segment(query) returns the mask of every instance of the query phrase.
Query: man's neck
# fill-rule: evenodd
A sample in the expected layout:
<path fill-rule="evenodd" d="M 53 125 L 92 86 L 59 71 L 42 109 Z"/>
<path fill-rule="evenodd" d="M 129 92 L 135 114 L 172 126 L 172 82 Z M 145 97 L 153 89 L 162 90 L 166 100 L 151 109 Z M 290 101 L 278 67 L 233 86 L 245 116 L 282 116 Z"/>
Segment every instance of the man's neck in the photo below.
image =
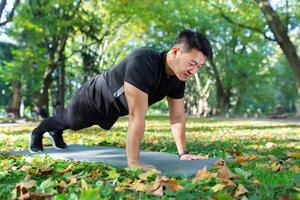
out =
<path fill-rule="evenodd" d="M 169 64 L 171 59 L 171 54 L 170 53 L 172 52 L 168 51 L 167 54 L 165 62 L 165 70 L 166 74 L 171 76 L 175 75 L 171 68 Z"/>

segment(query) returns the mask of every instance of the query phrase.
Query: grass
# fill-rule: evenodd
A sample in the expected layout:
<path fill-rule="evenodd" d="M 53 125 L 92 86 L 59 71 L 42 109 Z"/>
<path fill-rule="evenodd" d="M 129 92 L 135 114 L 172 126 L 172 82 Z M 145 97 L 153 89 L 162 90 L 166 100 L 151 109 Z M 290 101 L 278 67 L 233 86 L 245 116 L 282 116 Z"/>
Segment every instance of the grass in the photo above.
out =
<path fill-rule="evenodd" d="M 210 119 L 189 118 L 186 129 L 187 143 L 188 150 L 195 154 L 209 155 L 209 157 L 233 157 L 237 156 L 244 158 L 248 155 L 253 155 L 256 159 L 250 159 L 243 162 L 232 162 L 227 164 L 231 172 L 241 178 L 233 180 L 236 186 L 232 187 L 225 187 L 219 190 L 214 190 L 216 185 L 223 181 L 218 177 L 200 178 L 200 179 L 176 177 L 167 177 L 176 180 L 173 185 L 180 185 L 183 189 L 173 190 L 166 186 L 162 198 L 132 186 L 134 181 L 139 179 L 139 175 L 144 172 L 111 167 L 102 163 L 86 163 L 56 160 L 44 155 L 28 156 L 16 156 L 0 154 L 0 199 L 10 199 L 20 195 L 20 191 L 16 191 L 16 183 L 33 180 L 37 181 L 28 189 L 33 192 L 41 192 L 45 194 L 52 194 L 52 199 L 173 199 L 239 199 L 243 198 L 254 199 L 300 199 L 300 160 L 299 156 L 300 148 L 300 124 L 281 121 L 265 121 Z M 97 127 L 93 127 L 79 131 L 66 131 L 64 137 L 68 143 L 125 147 L 125 139 L 127 127 L 127 119 L 122 117 L 110 131 L 105 131 Z M 140 149 L 176 153 L 176 148 L 170 129 L 168 118 L 163 116 L 148 116 L 147 121 L 147 129 Z M 37 124 L 24 124 L 15 126 L 10 125 L 0 126 L 0 151 L 22 150 L 28 148 L 28 134 Z M 234 197 L 239 184 L 244 186 L 250 192 Z M 155 179 L 148 178 L 140 183 L 139 187 L 153 183 Z M 45 145 L 50 145 L 49 141 L 45 141 Z M 212 174 L 218 171 L 214 168 Z M 42 171 L 48 169 L 48 174 Z"/>

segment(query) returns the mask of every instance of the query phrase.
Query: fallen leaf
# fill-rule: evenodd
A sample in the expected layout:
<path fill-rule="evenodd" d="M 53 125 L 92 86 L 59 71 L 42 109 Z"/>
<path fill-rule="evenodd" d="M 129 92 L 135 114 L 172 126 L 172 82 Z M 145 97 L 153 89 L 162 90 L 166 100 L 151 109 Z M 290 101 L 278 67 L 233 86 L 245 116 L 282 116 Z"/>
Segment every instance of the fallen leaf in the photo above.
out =
<path fill-rule="evenodd" d="M 239 177 L 233 174 L 227 166 L 224 166 L 217 171 L 217 175 L 219 178 L 228 179 L 235 178 L 239 178 Z"/>
<path fill-rule="evenodd" d="M 218 183 L 220 184 L 217 184 L 211 188 L 213 190 L 211 191 L 217 192 L 222 190 L 225 186 L 225 185 Z"/>
<path fill-rule="evenodd" d="M 298 165 L 292 165 L 290 168 L 290 170 L 295 171 L 300 171 L 300 166 Z"/>
<path fill-rule="evenodd" d="M 279 198 L 279 200 L 290 200 L 290 197 L 287 195 L 281 195 Z"/>
<path fill-rule="evenodd" d="M 38 174 L 44 175 L 48 175 L 53 173 L 55 171 L 52 169 L 39 169 Z"/>
<path fill-rule="evenodd" d="M 214 168 L 218 169 L 222 168 L 225 164 L 225 160 L 223 159 L 218 159 L 214 164 Z"/>
<path fill-rule="evenodd" d="M 33 167 L 26 165 L 23 166 L 19 169 L 22 171 L 27 171 L 31 169 Z"/>
<path fill-rule="evenodd" d="M 222 184 L 229 187 L 236 187 L 236 184 L 232 181 L 228 179 L 220 179 L 221 183 Z"/>
<path fill-rule="evenodd" d="M 285 154 L 288 155 L 286 156 L 293 158 L 300 158 L 300 153 L 298 152 L 289 152 Z"/>
<path fill-rule="evenodd" d="M 61 193 L 65 193 L 67 190 L 68 186 L 67 182 L 66 184 L 63 180 L 59 180 L 61 181 L 58 181 L 56 187 L 58 192 Z"/>
<path fill-rule="evenodd" d="M 205 166 L 205 167 L 198 171 L 195 176 L 193 180 L 200 179 L 208 179 L 214 177 L 216 177 L 216 174 L 211 172 L 207 170 L 207 166 Z"/>
<path fill-rule="evenodd" d="M 21 200 L 25 200 L 29 199 L 27 200 L 31 199 L 42 200 L 53 197 L 53 194 L 42 193 L 38 192 L 28 192 L 24 194 L 22 193 L 18 199 Z"/>
<path fill-rule="evenodd" d="M 174 192 L 180 189 L 184 189 L 183 188 L 179 183 L 178 185 L 178 181 L 175 179 L 174 178 L 170 179 L 166 178 L 167 177 L 162 177 L 161 182 L 162 185 L 171 190 Z"/>
<path fill-rule="evenodd" d="M 236 156 L 235 158 L 235 162 L 238 164 L 242 163 L 247 162 L 256 158 L 256 155 L 248 155 L 246 156 Z"/>
<path fill-rule="evenodd" d="M 68 178 L 69 182 L 68 184 L 71 185 L 73 185 L 77 183 L 77 176 L 75 175 L 73 175 Z"/>
<path fill-rule="evenodd" d="M 161 186 L 156 189 L 157 190 L 152 191 L 151 195 L 152 193 L 153 195 L 162 197 L 163 195 L 163 186 Z"/>
<path fill-rule="evenodd" d="M 249 193 L 249 191 L 241 184 L 239 184 L 238 187 L 235 192 L 234 197 L 236 197 L 236 198 L 241 196 L 247 193 Z"/>
<path fill-rule="evenodd" d="M 68 172 L 72 171 L 72 170 L 74 166 L 74 164 L 72 163 L 68 165 L 68 167 L 61 171 L 59 173 L 63 174 Z"/>
<path fill-rule="evenodd" d="M 284 168 L 283 167 L 280 163 L 276 162 L 275 161 L 272 165 L 271 163 L 271 171 L 276 172 L 280 171 Z"/>
<path fill-rule="evenodd" d="M 159 175 L 160 173 L 161 172 L 156 169 L 152 169 L 150 170 L 145 172 L 139 175 L 139 178 L 142 180 L 146 180 L 150 177 L 155 175 Z"/>
<path fill-rule="evenodd" d="M 251 182 L 254 184 L 260 184 L 260 181 L 258 179 L 254 178 Z"/>
<path fill-rule="evenodd" d="M 269 149 L 274 148 L 278 146 L 277 144 L 271 142 L 267 142 L 265 145 L 266 148 Z"/>
<path fill-rule="evenodd" d="M 146 184 L 142 181 L 144 180 L 139 179 L 136 179 L 132 184 L 131 188 L 135 190 L 136 191 L 147 192 L 151 192 L 152 190 L 152 185 L 150 184 Z"/>
<path fill-rule="evenodd" d="M 36 181 L 34 180 L 29 180 L 31 181 L 21 182 L 17 183 L 16 187 L 20 187 L 20 189 L 24 187 L 24 188 L 29 189 L 35 186 L 36 186 Z"/>

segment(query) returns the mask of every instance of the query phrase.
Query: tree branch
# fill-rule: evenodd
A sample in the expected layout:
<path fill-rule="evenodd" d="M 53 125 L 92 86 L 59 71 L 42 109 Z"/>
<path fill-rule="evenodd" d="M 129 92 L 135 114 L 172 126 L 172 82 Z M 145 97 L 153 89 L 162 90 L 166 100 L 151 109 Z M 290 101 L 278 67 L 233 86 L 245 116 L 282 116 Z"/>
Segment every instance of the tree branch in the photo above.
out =
<path fill-rule="evenodd" d="M 16 0 L 12 9 L 6 20 L 4 22 L 0 22 L 0 26 L 3 26 L 9 22 L 12 21 L 14 14 L 16 8 L 20 1 L 21 0 Z M 0 20 L 1 18 L 2 12 L 5 6 L 6 2 L 6 0 L 2 0 L 4 1 L 1 1 L 0 10 Z M 2 7 L 3 5 L 4 2 L 4 7 Z"/>
<path fill-rule="evenodd" d="M 230 23 L 242 28 L 250 29 L 251 30 L 261 34 L 267 39 L 271 41 L 276 41 L 276 40 L 267 36 L 265 32 L 256 27 L 249 26 L 235 21 L 225 14 L 223 10 L 219 7 L 213 4 L 209 4 L 212 6 L 218 9 L 221 13 L 221 17 L 223 18 Z"/>
<path fill-rule="evenodd" d="M 0 4 L 0 18 L 1 20 L 2 13 L 6 5 L 6 0 L 2 0 Z"/>

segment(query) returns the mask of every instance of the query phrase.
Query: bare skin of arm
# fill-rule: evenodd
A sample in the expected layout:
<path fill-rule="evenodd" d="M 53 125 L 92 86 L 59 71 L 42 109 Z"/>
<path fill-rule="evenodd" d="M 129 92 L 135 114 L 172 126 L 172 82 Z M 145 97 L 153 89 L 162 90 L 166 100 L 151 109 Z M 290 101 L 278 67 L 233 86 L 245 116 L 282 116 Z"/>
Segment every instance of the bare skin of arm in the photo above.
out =
<path fill-rule="evenodd" d="M 183 153 L 184 150 L 186 150 L 185 139 L 185 127 L 186 123 L 184 109 L 184 100 L 183 98 L 179 99 L 175 99 L 168 97 L 167 97 L 169 109 L 171 128 L 172 132 L 177 148 L 179 154 Z M 181 160 L 202 160 L 207 159 L 207 156 L 193 155 L 189 154 L 185 154 L 181 156 Z"/>
<path fill-rule="evenodd" d="M 124 87 L 125 91 L 125 95 L 127 100 L 129 112 L 128 117 L 129 117 L 128 122 L 128 129 L 126 139 L 126 148 L 127 160 L 128 166 L 137 166 L 142 168 L 145 170 L 149 170 L 156 167 L 151 165 L 147 165 L 140 163 L 140 144 L 143 138 L 145 129 L 145 117 L 148 107 L 148 95 L 134 86 L 129 83 L 125 82 Z"/>

